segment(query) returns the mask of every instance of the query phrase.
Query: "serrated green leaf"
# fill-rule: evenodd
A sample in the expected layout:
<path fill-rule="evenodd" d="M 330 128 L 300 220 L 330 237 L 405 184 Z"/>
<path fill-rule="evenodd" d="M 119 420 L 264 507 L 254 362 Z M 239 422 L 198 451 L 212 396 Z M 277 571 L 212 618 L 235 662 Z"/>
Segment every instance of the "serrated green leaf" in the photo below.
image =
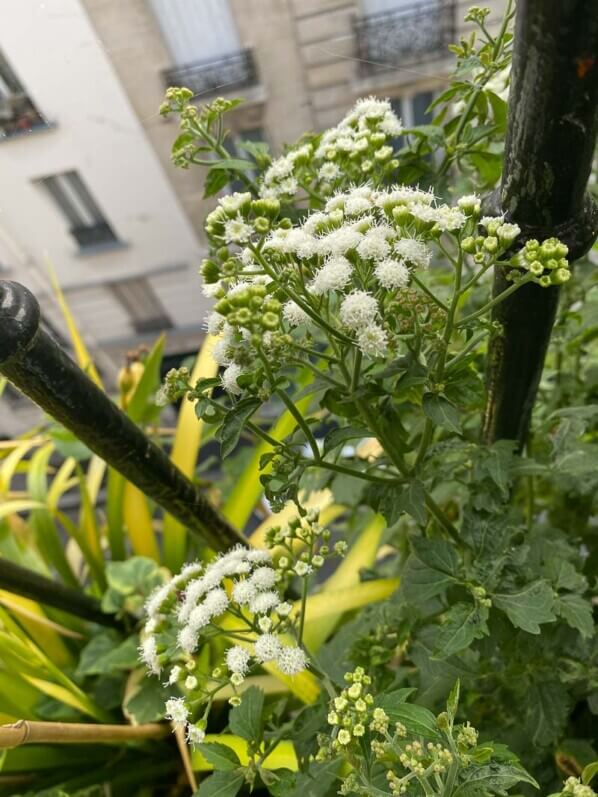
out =
<path fill-rule="evenodd" d="M 240 766 L 240 761 L 236 753 L 230 746 L 215 742 L 213 743 L 204 743 L 199 745 L 199 750 L 207 761 L 212 764 L 215 770 L 220 771 L 230 771 L 235 769 Z"/>
<path fill-rule="evenodd" d="M 249 741 L 255 742 L 261 740 L 263 729 L 263 720 L 262 716 L 264 701 L 264 694 L 262 690 L 254 686 L 243 692 L 241 705 L 234 708 L 229 715 L 229 726 L 231 731 L 235 734 Z"/>
<path fill-rule="evenodd" d="M 457 433 L 461 432 L 459 420 L 459 413 L 456 407 L 445 397 L 439 394 L 431 393 L 425 393 L 422 399 L 422 407 L 425 415 L 437 425 L 450 431 Z"/>
<path fill-rule="evenodd" d="M 345 443 L 350 440 L 359 439 L 370 436 L 370 433 L 362 428 L 351 426 L 346 426 L 334 429 L 327 433 L 324 439 L 323 455 L 325 455 L 338 446 Z"/>
<path fill-rule="evenodd" d="M 489 632 L 487 624 L 489 612 L 487 608 L 482 606 L 464 603 L 457 603 L 451 607 L 446 616 L 446 622 L 439 627 L 437 639 L 437 657 L 445 658 L 460 652 L 469 647 L 474 640 L 487 636 Z"/>
<path fill-rule="evenodd" d="M 552 589 L 548 583 L 540 580 L 528 585 L 518 592 L 507 594 L 493 594 L 492 599 L 495 606 L 505 612 L 514 626 L 532 634 L 540 634 L 540 625 L 551 622 L 556 619 L 553 609 L 555 601 Z"/>
<path fill-rule="evenodd" d="M 455 579 L 427 566 L 414 556 L 410 555 L 401 576 L 401 590 L 407 602 L 417 606 L 444 592 L 450 585 L 456 583 Z"/>
<path fill-rule="evenodd" d="M 593 637 L 595 633 L 595 627 L 591 603 L 578 594 L 572 593 L 564 595 L 558 597 L 555 604 L 555 611 L 572 627 L 578 630 L 584 637 L 589 639 Z"/>
<path fill-rule="evenodd" d="M 242 400 L 236 405 L 234 409 L 227 413 L 220 429 L 219 436 L 221 447 L 221 453 L 222 457 L 226 457 L 233 451 L 237 444 L 246 423 L 252 415 L 261 404 L 260 399 L 251 397 Z"/>
<path fill-rule="evenodd" d="M 427 740 L 436 740 L 440 736 L 435 717 L 433 713 L 427 708 L 409 703 L 400 702 L 396 702 L 392 694 L 388 695 L 382 695 L 375 704 L 383 709 L 393 723 L 400 722 L 404 725 L 408 732 L 414 734 L 423 736 Z"/>
<path fill-rule="evenodd" d="M 525 730 L 533 744 L 539 746 L 545 746 L 555 743 L 561 735 L 567 720 L 569 705 L 569 699 L 567 693 L 560 682 L 556 681 L 534 683 L 527 693 L 527 702 L 528 706 L 525 726 Z"/>
<path fill-rule="evenodd" d="M 458 573 L 460 563 L 459 558 L 454 546 L 447 541 L 440 539 L 429 539 L 414 535 L 411 539 L 411 546 L 414 554 L 418 559 L 429 567 L 445 574 L 455 577 Z"/>
<path fill-rule="evenodd" d="M 201 783 L 199 790 L 195 792 L 194 797 L 235 797 L 241 788 L 244 782 L 244 773 L 219 771 L 214 773 Z"/>
<path fill-rule="evenodd" d="M 470 767 L 465 770 L 463 781 L 453 793 L 453 797 L 464 797 L 475 794 L 505 794 L 507 790 L 521 782 L 529 783 L 536 788 L 540 788 L 534 778 L 521 767 L 513 764 L 493 762 L 479 767 Z"/>

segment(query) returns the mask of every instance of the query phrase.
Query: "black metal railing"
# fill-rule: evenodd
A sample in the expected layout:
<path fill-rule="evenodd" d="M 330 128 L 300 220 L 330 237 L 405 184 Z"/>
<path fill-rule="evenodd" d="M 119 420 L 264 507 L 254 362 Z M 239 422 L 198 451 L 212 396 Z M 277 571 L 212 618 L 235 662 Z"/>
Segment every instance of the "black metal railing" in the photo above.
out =
<path fill-rule="evenodd" d="M 23 285 L 0 279 L 0 372 L 45 411 L 71 431 L 94 452 L 184 525 L 204 543 L 217 550 L 224 550 L 237 543 L 243 542 L 243 538 L 206 498 L 201 488 L 190 480 L 174 465 L 165 452 L 144 434 L 41 328 L 39 303 Z"/>
<path fill-rule="evenodd" d="M 164 80 L 167 87 L 174 86 L 187 87 L 197 95 L 207 95 L 217 91 L 223 93 L 227 91 L 254 85 L 258 82 L 258 75 L 252 50 L 245 49 L 216 58 L 204 60 L 164 70 Z"/>
<path fill-rule="evenodd" d="M 455 24 L 455 0 L 426 0 L 407 7 L 398 8 L 393 10 L 355 18 L 354 23 L 355 41 L 360 73 L 365 76 L 388 71 L 400 66 L 417 63 L 431 56 L 439 57 L 446 53 L 446 47 L 454 40 Z"/>
<path fill-rule="evenodd" d="M 70 228 L 70 232 L 82 250 L 83 249 L 117 242 L 118 238 L 108 223 L 104 221 L 95 224 Z"/>

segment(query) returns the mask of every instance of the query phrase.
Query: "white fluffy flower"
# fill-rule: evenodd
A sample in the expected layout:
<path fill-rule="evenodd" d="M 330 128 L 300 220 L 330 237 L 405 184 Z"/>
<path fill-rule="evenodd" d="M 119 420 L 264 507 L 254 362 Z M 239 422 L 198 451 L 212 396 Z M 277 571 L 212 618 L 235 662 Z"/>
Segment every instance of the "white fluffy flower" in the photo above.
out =
<path fill-rule="evenodd" d="M 181 677 L 183 673 L 182 667 L 178 665 L 174 665 L 171 669 L 168 680 L 168 685 L 174 685 Z"/>
<path fill-rule="evenodd" d="M 318 253 L 323 256 L 343 256 L 351 250 L 356 249 L 362 239 L 361 233 L 352 226 L 344 226 L 331 232 L 319 239 L 318 248 Z"/>
<path fill-rule="evenodd" d="M 221 332 L 225 322 L 225 317 L 215 311 L 210 313 L 205 323 L 206 328 L 207 332 L 211 335 L 217 335 Z"/>
<path fill-rule="evenodd" d="M 211 354 L 214 361 L 221 366 L 228 366 L 231 362 L 231 348 L 230 341 L 225 338 L 222 338 L 216 342 L 212 348 Z"/>
<path fill-rule="evenodd" d="M 214 298 L 222 286 L 220 282 L 219 282 L 209 284 L 207 283 L 202 283 L 202 292 L 205 297 L 210 298 Z"/>
<path fill-rule="evenodd" d="M 283 602 L 278 605 L 276 609 L 276 613 L 281 617 L 287 617 L 291 612 L 293 608 L 292 604 L 288 602 Z"/>
<path fill-rule="evenodd" d="M 247 650 L 239 646 L 235 646 L 228 649 L 226 653 L 226 664 L 230 672 L 245 675 L 248 670 L 250 658 L 250 655 Z"/>
<path fill-rule="evenodd" d="M 369 324 L 357 331 L 357 343 L 359 348 L 366 356 L 373 357 L 383 357 L 387 352 L 388 337 L 385 330 L 377 324 Z"/>
<path fill-rule="evenodd" d="M 411 238 L 403 238 L 396 241 L 394 245 L 394 252 L 400 256 L 404 260 L 411 265 L 415 267 L 425 269 L 429 266 L 431 259 L 431 252 L 427 246 L 422 242 Z"/>
<path fill-rule="evenodd" d="M 349 196 L 346 201 L 345 206 L 345 213 L 350 216 L 358 215 L 370 211 L 372 204 L 371 200 L 366 197 L 357 195 L 358 196 Z"/>
<path fill-rule="evenodd" d="M 332 181 L 336 179 L 340 174 L 340 170 L 339 166 L 333 163 L 329 162 L 322 165 L 318 173 L 320 180 Z"/>
<path fill-rule="evenodd" d="M 358 118 L 377 119 L 383 118 L 389 112 L 393 112 L 389 100 L 382 100 L 371 95 L 370 97 L 358 99 L 350 116 L 354 115 Z"/>
<path fill-rule="evenodd" d="M 221 375 L 221 381 L 223 388 L 230 393 L 238 395 L 242 393 L 242 388 L 238 385 L 237 380 L 242 373 L 241 367 L 235 363 L 230 363 Z"/>
<path fill-rule="evenodd" d="M 251 581 L 247 580 L 240 581 L 235 584 L 232 590 L 232 598 L 234 602 L 243 605 L 247 605 L 256 595 L 257 589 Z"/>
<path fill-rule="evenodd" d="M 198 643 L 198 631 L 193 629 L 191 626 L 186 625 L 181 628 L 178 635 L 177 640 L 179 646 L 185 653 L 193 653 L 197 647 Z"/>
<path fill-rule="evenodd" d="M 194 608 L 190 612 L 188 620 L 189 628 L 195 633 L 200 632 L 198 631 L 210 623 L 212 613 L 202 603 Z"/>
<path fill-rule="evenodd" d="M 442 231 L 453 231 L 461 229 L 467 221 L 467 219 L 464 213 L 457 209 L 446 206 L 443 206 L 437 209 L 437 217 L 436 222 Z"/>
<path fill-rule="evenodd" d="M 242 193 L 237 192 L 223 197 L 218 201 L 220 205 L 227 213 L 236 214 L 247 204 L 251 201 L 252 197 L 251 193 L 247 192 Z"/>
<path fill-rule="evenodd" d="M 249 224 L 245 223 L 241 217 L 236 217 L 238 218 L 228 220 L 224 225 L 224 240 L 228 243 L 247 243 L 250 239 L 253 229 Z"/>
<path fill-rule="evenodd" d="M 392 111 L 387 111 L 379 124 L 379 130 L 388 136 L 397 137 L 403 132 L 403 127 L 400 119 Z"/>
<path fill-rule="evenodd" d="M 139 649 L 141 659 L 151 673 L 159 675 L 161 670 L 161 666 L 158 658 L 156 638 L 152 635 L 148 635 L 143 641 Z"/>
<path fill-rule="evenodd" d="M 391 290 L 406 287 L 409 281 L 409 271 L 403 262 L 388 258 L 377 263 L 374 273 L 379 283 L 386 289 Z"/>
<path fill-rule="evenodd" d="M 194 747 L 199 745 L 203 743 L 206 735 L 204 730 L 194 725 L 188 724 L 186 737 L 189 744 Z"/>
<path fill-rule="evenodd" d="M 457 203 L 459 209 L 468 215 L 479 213 L 481 208 L 481 198 L 475 194 L 462 196 Z"/>
<path fill-rule="evenodd" d="M 189 711 L 183 698 L 180 697 L 176 698 L 171 698 L 166 701 L 165 708 L 165 717 L 170 720 L 178 727 L 185 725 L 189 715 Z"/>
<path fill-rule="evenodd" d="M 261 566 L 254 571 L 250 580 L 253 585 L 259 590 L 269 590 L 276 584 L 276 572 L 273 568 L 266 566 Z"/>
<path fill-rule="evenodd" d="M 328 259 L 317 272 L 314 278 L 308 287 L 309 291 L 315 295 L 322 295 L 327 293 L 332 290 L 340 290 L 344 288 L 350 280 L 353 269 L 350 262 L 344 256 L 339 256 Z"/>
<path fill-rule="evenodd" d="M 282 646 L 277 636 L 271 633 L 267 633 L 259 636 L 255 642 L 254 647 L 255 656 L 260 663 L 265 663 L 274 659 L 276 659 L 280 652 Z"/>
<path fill-rule="evenodd" d="M 340 319 L 342 324 L 350 329 L 356 330 L 373 322 L 378 312 L 378 305 L 376 299 L 365 291 L 355 291 L 343 299 L 340 309 Z"/>
<path fill-rule="evenodd" d="M 153 590 L 146 602 L 145 609 L 146 614 L 150 617 L 154 616 L 160 613 L 163 604 L 170 594 L 170 584 L 165 584 Z"/>
<path fill-rule="evenodd" d="M 381 226 L 372 227 L 366 232 L 357 248 L 358 254 L 364 259 L 370 259 L 379 260 L 387 257 L 390 252 L 390 245 L 387 239 L 395 234 L 391 227 Z"/>
<path fill-rule="evenodd" d="M 246 557 L 249 562 L 262 564 L 267 563 L 272 561 L 272 556 L 271 552 L 265 549 L 251 549 L 246 553 Z"/>
<path fill-rule="evenodd" d="M 225 590 L 221 588 L 215 588 L 207 594 L 203 604 L 205 610 L 209 612 L 212 617 L 216 617 L 225 612 L 229 605 L 229 599 Z"/>
<path fill-rule="evenodd" d="M 252 614 L 264 614 L 277 607 L 280 602 L 280 598 L 277 592 L 271 591 L 258 593 L 250 602 L 248 607 Z"/>
<path fill-rule="evenodd" d="M 302 649 L 296 646 L 281 646 L 280 650 L 276 658 L 276 663 L 281 672 L 287 675 L 293 676 L 303 671 L 307 668 L 308 662 L 306 655 Z"/>
<path fill-rule="evenodd" d="M 311 317 L 295 302 L 290 300 L 283 305 L 282 312 L 284 319 L 292 326 L 308 325 L 311 321 Z"/>

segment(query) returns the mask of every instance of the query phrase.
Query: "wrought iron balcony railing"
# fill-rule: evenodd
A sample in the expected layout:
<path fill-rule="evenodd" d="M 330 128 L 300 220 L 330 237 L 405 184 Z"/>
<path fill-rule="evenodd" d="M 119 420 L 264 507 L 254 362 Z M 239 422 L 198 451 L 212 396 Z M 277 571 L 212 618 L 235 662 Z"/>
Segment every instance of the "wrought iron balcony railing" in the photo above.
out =
<path fill-rule="evenodd" d="M 216 59 L 210 59 L 176 67 L 165 70 L 164 75 L 166 86 L 179 86 L 188 88 L 198 95 L 205 95 L 218 91 L 222 93 L 244 87 L 255 85 L 259 81 L 252 51 L 248 48 L 234 53 L 228 54 Z"/>
<path fill-rule="evenodd" d="M 455 0 L 425 0 L 410 6 L 356 18 L 354 24 L 357 51 L 360 73 L 365 76 L 388 71 L 403 65 L 418 63 L 431 56 L 439 57 L 454 38 Z"/>

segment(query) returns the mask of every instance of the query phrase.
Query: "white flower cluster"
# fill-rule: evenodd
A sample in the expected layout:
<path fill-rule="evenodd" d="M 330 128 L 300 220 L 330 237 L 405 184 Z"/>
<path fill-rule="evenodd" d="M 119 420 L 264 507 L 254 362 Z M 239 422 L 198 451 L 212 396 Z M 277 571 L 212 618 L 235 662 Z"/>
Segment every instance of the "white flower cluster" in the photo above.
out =
<path fill-rule="evenodd" d="M 301 168 L 305 167 L 305 180 L 310 183 L 315 179 L 326 186 L 336 185 L 346 175 L 343 160 L 353 164 L 364 174 L 372 169 L 374 162 L 386 162 L 393 156 L 393 148 L 386 141 L 400 135 L 403 129 L 401 122 L 393 111 L 389 101 L 371 97 L 358 101 L 350 113 L 336 126 L 325 131 L 317 145 L 303 144 L 292 149 L 288 153 L 274 161 L 264 175 L 260 195 L 267 198 L 292 197 L 297 191 L 301 183 L 300 176 Z"/>
<path fill-rule="evenodd" d="M 217 558 L 205 567 L 200 563 L 189 564 L 177 575 L 154 592 L 146 603 L 146 620 L 140 654 L 149 672 L 158 675 L 168 668 L 167 684 L 181 686 L 193 695 L 194 701 L 201 700 L 202 692 L 198 677 L 187 674 L 195 668 L 194 658 L 203 632 L 228 634 L 219 624 L 227 613 L 238 622 L 239 628 L 233 637 L 246 636 L 247 641 L 228 648 L 224 656 L 224 663 L 230 675 L 221 681 L 223 686 L 230 681 L 235 688 L 241 684 L 252 667 L 273 662 L 282 673 L 292 677 L 308 667 L 307 657 L 302 648 L 289 642 L 284 633 L 288 628 L 292 605 L 283 601 L 278 585 L 282 576 L 272 565 L 272 558 L 269 551 L 238 546 Z M 187 725 L 188 739 L 200 737 L 203 729 L 190 721 L 191 707 L 184 697 L 172 697 L 166 703 L 166 715 L 174 724 Z M 164 639 L 171 640 L 175 634 L 177 652 L 173 655 Z M 172 658 L 186 664 L 173 663 Z"/>

